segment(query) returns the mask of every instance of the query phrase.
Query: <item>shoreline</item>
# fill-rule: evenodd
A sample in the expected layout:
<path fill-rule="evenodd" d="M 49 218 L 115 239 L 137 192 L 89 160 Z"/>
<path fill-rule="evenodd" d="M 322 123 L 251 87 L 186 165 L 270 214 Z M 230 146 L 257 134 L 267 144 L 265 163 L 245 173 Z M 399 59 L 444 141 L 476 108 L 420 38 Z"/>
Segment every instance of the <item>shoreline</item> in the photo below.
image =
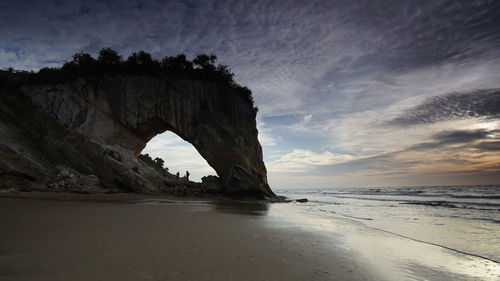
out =
<path fill-rule="evenodd" d="M 105 192 L 83 193 L 64 191 L 54 191 L 36 190 L 30 191 L 16 190 L 0 189 L 0 198 L 19 198 L 43 200 L 88 201 L 95 202 L 99 201 L 108 202 L 115 202 L 130 203 L 130 201 L 145 199 L 157 200 L 190 201 L 196 200 L 213 201 L 259 202 L 276 203 L 290 203 L 296 201 L 301 202 L 307 202 L 307 199 L 292 199 L 278 195 L 274 198 L 259 198 L 248 195 L 244 195 L 220 193 L 206 193 L 202 195 L 191 193 L 184 195 L 174 194 L 165 192 L 152 194 L 131 192 L 115 192 L 109 193 Z"/>

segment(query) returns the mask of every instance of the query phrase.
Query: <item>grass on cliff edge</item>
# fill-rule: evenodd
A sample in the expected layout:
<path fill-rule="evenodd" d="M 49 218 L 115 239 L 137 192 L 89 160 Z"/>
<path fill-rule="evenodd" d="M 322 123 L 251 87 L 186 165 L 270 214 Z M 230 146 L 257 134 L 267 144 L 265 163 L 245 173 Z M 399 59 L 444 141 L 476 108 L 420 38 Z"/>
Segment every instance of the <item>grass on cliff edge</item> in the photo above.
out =
<path fill-rule="evenodd" d="M 30 71 L 16 70 L 10 67 L 4 70 L 0 70 L 0 84 L 7 83 L 50 83 L 66 81 L 81 77 L 94 76 L 106 74 L 130 74 L 143 75 L 155 77 L 179 77 L 220 83 L 231 88 L 254 108 L 254 112 L 257 113 L 258 109 L 255 105 L 251 90 L 244 86 L 240 85 L 234 81 L 234 75 L 227 65 L 216 64 L 217 57 L 212 54 L 208 55 L 204 54 L 197 55 L 192 61 L 188 60 L 184 54 L 180 54 L 176 56 L 167 56 L 160 60 L 154 58 L 148 53 L 143 51 L 133 52 L 126 60 L 117 52 L 109 48 L 104 48 L 99 51 L 97 59 L 86 53 L 82 52 L 76 53 L 72 56 L 72 60 L 65 63 L 60 67 L 45 67 L 36 72 Z"/>

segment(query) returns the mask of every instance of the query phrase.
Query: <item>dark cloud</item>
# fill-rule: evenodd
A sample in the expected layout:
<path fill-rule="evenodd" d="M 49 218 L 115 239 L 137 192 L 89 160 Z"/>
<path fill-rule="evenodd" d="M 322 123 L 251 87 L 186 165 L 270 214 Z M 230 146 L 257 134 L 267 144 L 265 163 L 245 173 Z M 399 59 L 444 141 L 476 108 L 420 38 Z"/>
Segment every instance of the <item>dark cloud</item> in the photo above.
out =
<path fill-rule="evenodd" d="M 388 125 L 405 127 L 409 126 L 434 123 L 442 121 L 462 119 L 473 118 L 500 119 L 500 89 L 484 89 L 466 93 L 454 93 L 446 95 L 429 98 L 421 104 L 404 112 L 402 115 L 389 121 Z"/>
<path fill-rule="evenodd" d="M 482 129 L 476 130 L 462 130 L 446 131 L 433 135 L 433 139 L 440 143 L 445 144 L 466 143 L 486 138 L 494 132 Z"/>
<path fill-rule="evenodd" d="M 479 144 L 476 145 L 475 148 L 480 149 L 478 150 L 489 152 L 493 152 L 500 151 L 500 141 L 490 141 L 488 142 L 483 142 Z"/>
<path fill-rule="evenodd" d="M 21 0 L 0 2 L 0 24 L 10 27 L 0 30 L 4 45 L 17 45 L 27 52 L 39 48 L 57 48 L 62 59 L 81 48 L 93 49 L 98 45 L 112 46 L 126 52 L 140 47 L 155 52 L 197 52 L 204 50 L 222 52 L 226 55 L 259 53 L 275 64 L 286 58 L 288 64 L 295 65 L 320 62 L 325 57 L 318 57 L 315 50 L 321 51 L 337 64 L 348 62 L 348 69 L 339 70 L 334 64 L 330 65 L 325 79 L 345 78 L 380 70 L 403 71 L 451 60 L 461 61 L 471 57 L 498 54 L 500 15 L 500 2 L 487 0 L 467 1 L 440 0 L 430 1 L 337 0 L 333 1 L 319 0 L 304 1 L 300 0 L 209 1 L 201 0 L 177 1 L 134 1 L 130 0 L 114 1 L 49 1 Z M 266 62 L 260 59 L 257 64 Z"/>
<path fill-rule="evenodd" d="M 489 140 L 495 139 L 495 135 L 500 131 L 494 130 L 491 131 L 482 129 L 476 130 L 460 130 L 444 131 L 436 134 L 431 137 L 431 141 L 418 144 L 412 146 L 404 151 L 424 150 L 440 148 L 445 148 L 450 145 L 463 144 L 467 144 L 476 143 L 480 141 Z M 487 142 L 482 142 L 473 146 L 478 148 Z M 484 148 L 488 148 L 487 144 Z"/>
<path fill-rule="evenodd" d="M 484 52 L 484 48 L 488 45 L 497 45 L 500 41 L 500 33 L 497 32 L 500 25 L 500 2 L 496 1 L 410 1 L 402 3 L 380 0 L 382 1 L 373 1 L 366 7 L 360 11 L 362 18 L 361 23 L 364 28 L 376 30 L 375 34 L 387 34 L 383 31 L 391 32 L 384 38 L 392 40 L 380 42 L 383 52 L 382 60 L 399 71 L 431 64 L 439 64 L 443 62 L 458 61 Z"/>

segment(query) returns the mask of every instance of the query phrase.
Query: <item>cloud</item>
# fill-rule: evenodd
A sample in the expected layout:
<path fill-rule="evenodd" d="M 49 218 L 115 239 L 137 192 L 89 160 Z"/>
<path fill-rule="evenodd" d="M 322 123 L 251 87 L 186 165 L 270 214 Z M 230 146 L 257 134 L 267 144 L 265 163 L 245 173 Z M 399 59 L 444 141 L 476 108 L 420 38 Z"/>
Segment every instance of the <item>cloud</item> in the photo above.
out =
<path fill-rule="evenodd" d="M 474 147 L 482 151 L 495 152 L 496 152 L 500 151 L 500 141 L 491 141 L 489 142 L 483 142 L 479 144 L 478 144 Z"/>
<path fill-rule="evenodd" d="M 280 137 L 275 137 L 272 135 L 272 131 L 270 128 L 266 127 L 266 123 L 260 119 L 258 120 L 257 121 L 257 128 L 259 133 L 258 136 L 259 141 L 262 146 L 275 146 L 278 142 L 280 139 Z"/>
<path fill-rule="evenodd" d="M 400 116 L 387 122 L 388 125 L 405 127 L 410 126 L 433 123 L 449 120 L 465 119 L 470 118 L 500 119 L 500 89 L 486 89 L 465 93 L 454 93 L 446 95 L 429 98 L 421 104 L 403 112 Z"/>
<path fill-rule="evenodd" d="M 283 155 L 276 160 L 267 164 L 270 171 L 302 172 L 304 172 L 316 168 L 319 166 L 324 166 L 335 165 L 341 163 L 350 161 L 354 159 L 352 155 L 333 153 L 328 151 L 320 152 L 316 152 L 309 150 L 295 149 L 291 152 Z"/>
<path fill-rule="evenodd" d="M 488 138 L 489 135 L 496 133 L 495 131 L 491 132 L 483 129 L 476 130 L 462 130 L 444 131 L 437 134 L 433 136 L 433 139 L 442 144 L 466 143 L 472 142 L 483 139 Z"/>
<path fill-rule="evenodd" d="M 431 149 L 440 148 L 451 145 L 460 144 L 467 144 L 475 142 L 482 140 L 486 140 L 491 138 L 490 136 L 496 133 L 496 131 L 490 131 L 483 129 L 476 130 L 462 130 L 444 131 L 434 135 L 430 138 L 434 141 L 421 143 L 414 145 L 407 149 L 407 151 L 416 150 L 424 150 Z"/>

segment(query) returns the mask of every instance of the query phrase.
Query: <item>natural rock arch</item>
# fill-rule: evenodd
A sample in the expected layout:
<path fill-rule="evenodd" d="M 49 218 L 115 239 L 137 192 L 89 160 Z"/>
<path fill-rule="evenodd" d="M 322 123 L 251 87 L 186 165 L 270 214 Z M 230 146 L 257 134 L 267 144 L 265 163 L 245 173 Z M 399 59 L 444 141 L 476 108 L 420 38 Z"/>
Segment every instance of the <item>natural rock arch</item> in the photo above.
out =
<path fill-rule="evenodd" d="M 262 157 L 262 150 L 258 141 L 254 108 L 231 88 L 216 83 L 186 79 L 148 77 L 128 75 L 117 75 L 95 78 L 81 78 L 74 81 L 47 85 L 26 85 L 17 89 L 35 105 L 30 114 L 10 112 L 21 116 L 1 116 L 3 120 L 16 119 L 28 127 L 44 128 L 43 136 L 39 140 L 43 154 L 52 162 L 65 164 L 82 173 L 97 175 L 103 184 L 127 186 L 131 189 L 142 192 L 156 192 L 159 179 L 149 173 L 137 172 L 137 156 L 151 138 L 166 131 L 171 131 L 194 146 L 200 154 L 217 173 L 226 192 L 234 193 L 251 194 L 261 197 L 275 197 L 267 183 L 267 173 Z M 12 95 L 4 104 L 17 102 Z M 67 155 L 78 155 L 73 158 Z"/>

